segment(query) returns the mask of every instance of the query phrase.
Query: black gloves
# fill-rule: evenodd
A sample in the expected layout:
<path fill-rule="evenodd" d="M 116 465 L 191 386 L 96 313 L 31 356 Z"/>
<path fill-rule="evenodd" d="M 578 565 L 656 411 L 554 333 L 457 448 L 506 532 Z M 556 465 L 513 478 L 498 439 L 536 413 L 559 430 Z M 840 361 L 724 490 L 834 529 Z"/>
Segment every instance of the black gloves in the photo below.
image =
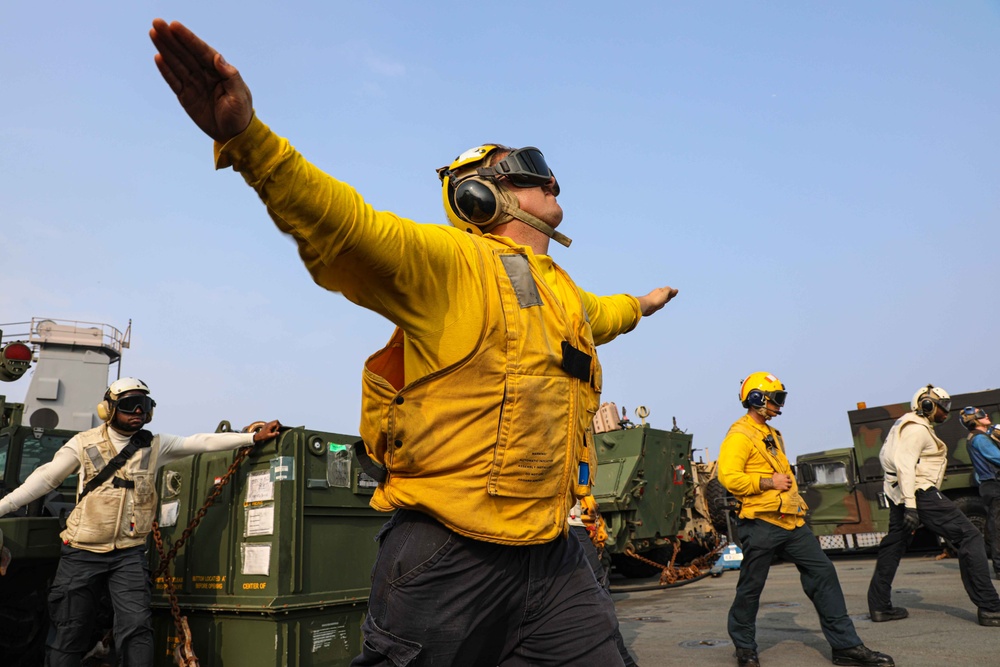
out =
<path fill-rule="evenodd" d="M 904 529 L 907 531 L 914 531 L 919 527 L 920 521 L 918 511 L 915 509 L 906 508 L 904 513 L 903 522 Z"/>

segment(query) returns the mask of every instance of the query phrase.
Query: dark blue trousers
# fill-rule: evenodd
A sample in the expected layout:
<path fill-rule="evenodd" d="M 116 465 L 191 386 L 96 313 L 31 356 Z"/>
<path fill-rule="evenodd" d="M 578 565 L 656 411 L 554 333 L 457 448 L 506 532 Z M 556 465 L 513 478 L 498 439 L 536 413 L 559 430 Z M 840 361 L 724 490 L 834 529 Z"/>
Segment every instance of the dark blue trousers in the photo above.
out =
<path fill-rule="evenodd" d="M 505 546 L 461 537 L 422 512 L 398 510 L 379 534 L 380 548 L 373 570 L 368 614 L 362 627 L 364 638 L 362 654 L 351 663 L 355 667 L 464 667 L 480 665 L 494 667 L 624 665 L 613 638 L 618 624 L 610 594 L 598 585 L 577 538 L 563 536 L 543 545 Z"/>
<path fill-rule="evenodd" d="M 587 561 L 594 573 L 598 585 L 606 590 L 610 589 L 610 572 L 605 570 L 599 554 L 586 528 L 581 526 L 571 525 L 570 530 L 571 537 L 579 540 Z M 617 621 L 614 636 L 616 645 L 626 667 L 638 667 L 625 645 L 623 636 L 621 634 L 619 625 Z"/>
<path fill-rule="evenodd" d="M 1000 481 L 992 479 L 981 482 L 979 489 L 980 495 L 987 506 L 987 553 L 992 560 L 994 573 L 1000 575 Z"/>
<path fill-rule="evenodd" d="M 968 595 L 977 608 L 989 611 L 1000 611 L 1000 600 L 990 578 L 989 569 L 983 537 L 979 531 L 958 508 L 955 503 L 933 488 L 915 491 L 915 498 L 920 521 L 931 533 L 949 540 L 957 551 L 962 581 Z M 912 539 L 912 532 L 905 530 L 903 523 L 905 507 L 890 502 L 890 516 L 889 531 L 880 543 L 875 569 L 868 591 L 868 602 L 870 611 L 890 609 L 892 583 L 900 561 Z"/>
<path fill-rule="evenodd" d="M 756 621 L 760 598 L 773 559 L 776 555 L 795 564 L 799 572 L 803 589 L 817 611 L 823 633 L 833 649 L 842 649 L 857 646 L 863 643 L 847 613 L 846 604 L 836 571 L 828 556 L 822 551 L 816 538 L 808 527 L 802 526 L 791 530 L 760 520 L 741 519 L 737 528 L 743 547 L 743 554 L 736 594 L 728 618 L 729 635 L 737 648 L 758 649 L 755 639 Z"/>
<path fill-rule="evenodd" d="M 48 600 L 53 630 L 47 642 L 46 667 L 79 667 L 85 653 L 93 647 L 91 640 L 102 594 L 108 591 L 114 610 L 114 635 L 117 654 L 124 667 L 153 667 L 150 576 L 144 546 L 102 553 L 96 553 L 63 546 L 60 559 Z"/>

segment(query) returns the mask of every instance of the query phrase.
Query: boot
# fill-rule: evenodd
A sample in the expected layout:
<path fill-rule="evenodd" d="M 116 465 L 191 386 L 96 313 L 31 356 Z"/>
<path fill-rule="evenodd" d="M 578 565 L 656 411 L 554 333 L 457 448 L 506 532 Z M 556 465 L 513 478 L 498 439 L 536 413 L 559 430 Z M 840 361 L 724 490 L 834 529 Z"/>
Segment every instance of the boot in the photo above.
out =
<path fill-rule="evenodd" d="M 738 667 L 760 667 L 759 659 L 755 649 L 745 648 L 737 648 L 734 655 L 737 659 Z"/>
<path fill-rule="evenodd" d="M 894 661 L 889 655 L 873 651 L 862 644 L 857 646 L 845 649 L 833 649 L 832 654 L 832 660 L 834 665 L 865 667 L 895 667 Z"/>
<path fill-rule="evenodd" d="M 870 617 L 873 622 L 883 622 L 904 619 L 908 617 L 908 612 L 906 608 L 898 607 L 893 607 L 889 609 L 881 611 L 870 611 Z"/>
<path fill-rule="evenodd" d="M 978 622 L 981 626 L 1000 627 L 1000 611 L 990 611 L 980 608 L 978 611 Z"/>

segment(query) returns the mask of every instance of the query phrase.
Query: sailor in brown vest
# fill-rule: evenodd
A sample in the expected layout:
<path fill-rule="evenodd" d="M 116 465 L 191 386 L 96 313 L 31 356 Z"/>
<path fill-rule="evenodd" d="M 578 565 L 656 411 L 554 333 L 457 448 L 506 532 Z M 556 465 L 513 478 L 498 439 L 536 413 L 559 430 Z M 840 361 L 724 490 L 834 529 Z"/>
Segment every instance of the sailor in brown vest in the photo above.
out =
<path fill-rule="evenodd" d="M 146 384 L 137 378 L 120 378 L 109 387 L 97 411 L 104 424 L 74 436 L 59 449 L 51 461 L 37 468 L 15 491 L 0 500 L 0 517 L 55 490 L 68 476 L 79 473 L 78 500 L 61 535 L 63 542 L 61 557 L 49 597 L 49 608 L 54 628 L 47 643 L 47 666 L 52 667 L 78 667 L 88 649 L 101 595 L 107 591 L 114 608 L 114 633 L 117 656 L 125 667 L 146 667 L 154 664 L 150 600 L 151 594 L 145 544 L 158 506 L 155 479 L 158 468 L 177 459 L 194 454 L 240 448 L 276 438 L 281 424 L 273 420 L 255 433 L 229 433 L 201 434 L 185 437 L 163 434 L 154 435 L 143 427 L 152 420 L 155 403 Z"/>

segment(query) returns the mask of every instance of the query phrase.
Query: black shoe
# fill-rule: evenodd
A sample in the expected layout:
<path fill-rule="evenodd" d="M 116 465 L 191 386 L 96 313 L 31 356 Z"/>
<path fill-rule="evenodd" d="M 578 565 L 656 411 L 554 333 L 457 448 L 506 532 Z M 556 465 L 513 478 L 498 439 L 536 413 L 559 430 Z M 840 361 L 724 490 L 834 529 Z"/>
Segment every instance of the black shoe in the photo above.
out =
<path fill-rule="evenodd" d="M 889 655 L 873 651 L 862 644 L 851 648 L 843 649 L 833 649 L 832 654 L 832 662 L 836 665 L 868 667 L 895 667 L 894 661 Z"/>
<path fill-rule="evenodd" d="M 983 609 L 979 609 L 977 614 L 979 625 L 984 626 L 1000 627 L 1000 611 L 990 611 Z"/>
<path fill-rule="evenodd" d="M 745 648 L 737 648 L 734 655 L 737 659 L 737 663 L 739 667 L 760 667 L 759 659 L 755 649 Z"/>
<path fill-rule="evenodd" d="M 870 617 L 873 622 L 883 622 L 904 619 L 908 617 L 908 612 L 905 608 L 899 607 L 894 607 L 890 609 L 882 611 L 870 611 Z"/>

